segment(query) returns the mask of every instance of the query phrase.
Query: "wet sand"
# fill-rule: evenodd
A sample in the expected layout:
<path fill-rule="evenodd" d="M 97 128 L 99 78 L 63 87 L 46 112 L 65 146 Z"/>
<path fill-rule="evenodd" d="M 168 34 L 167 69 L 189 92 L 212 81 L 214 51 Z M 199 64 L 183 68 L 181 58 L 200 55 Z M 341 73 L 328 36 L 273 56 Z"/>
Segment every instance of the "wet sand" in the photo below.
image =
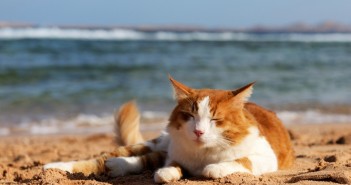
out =
<path fill-rule="evenodd" d="M 103 152 L 107 152 L 113 150 L 116 146 L 112 132 L 104 134 L 56 135 L 34 136 L 14 136 L 0 137 L 0 184 L 72 184 L 76 185 L 87 184 L 126 184 L 130 185 L 149 184 L 153 184 L 152 171 L 146 171 L 138 175 L 130 175 L 123 177 L 113 178 L 103 175 L 98 176 L 92 175 L 87 177 L 80 174 L 71 174 L 58 170 L 49 170 L 44 172 L 42 169 L 43 164 L 54 161 L 66 161 L 91 158 L 98 155 Z M 267 174 L 257 177 L 247 174 L 233 174 L 224 178 L 213 180 L 202 178 L 189 177 L 169 184 L 206 184 L 210 185 L 217 184 L 351 184 L 351 124 L 300 124 L 296 125 L 288 125 L 289 130 L 292 137 L 296 154 L 296 161 L 294 165 L 291 169 Z M 157 136 L 158 132 L 143 132 L 145 138 L 151 138 Z"/>

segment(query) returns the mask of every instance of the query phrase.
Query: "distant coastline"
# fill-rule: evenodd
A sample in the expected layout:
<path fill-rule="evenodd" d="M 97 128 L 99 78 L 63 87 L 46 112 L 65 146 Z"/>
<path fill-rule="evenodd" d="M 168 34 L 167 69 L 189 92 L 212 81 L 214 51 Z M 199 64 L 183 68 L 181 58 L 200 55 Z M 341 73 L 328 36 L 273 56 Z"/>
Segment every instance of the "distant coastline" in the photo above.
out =
<path fill-rule="evenodd" d="M 296 23 L 283 26 L 274 26 L 258 25 L 250 27 L 244 28 L 226 27 L 222 27 L 214 28 L 201 26 L 183 25 L 132 25 L 128 26 L 118 25 L 57 25 L 40 25 L 38 24 L 26 23 L 8 22 L 0 21 L 0 29 L 9 28 L 51 28 L 51 27 L 63 29 L 82 29 L 93 30 L 100 29 L 98 30 L 125 29 L 138 31 L 145 32 L 155 32 L 159 31 L 170 32 L 211 32 L 217 33 L 224 32 L 230 32 L 253 33 L 351 33 L 351 24 L 344 24 L 336 22 L 330 21 L 323 22 L 319 24 Z"/>

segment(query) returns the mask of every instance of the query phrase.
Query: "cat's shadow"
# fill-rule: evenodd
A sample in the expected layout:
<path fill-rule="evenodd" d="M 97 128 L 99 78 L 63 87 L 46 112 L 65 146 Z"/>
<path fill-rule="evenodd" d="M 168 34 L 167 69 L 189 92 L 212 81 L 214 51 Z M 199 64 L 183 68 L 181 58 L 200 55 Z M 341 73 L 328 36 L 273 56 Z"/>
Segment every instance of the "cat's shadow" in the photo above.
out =
<path fill-rule="evenodd" d="M 119 184 L 134 185 L 151 185 L 156 184 L 153 179 L 153 173 L 150 171 L 146 171 L 141 174 L 133 175 L 129 175 L 117 177 L 110 177 L 107 175 L 103 174 L 101 175 L 97 175 L 91 174 L 87 176 L 82 173 L 66 173 L 68 179 L 73 180 L 89 180 L 107 183 L 112 184 L 121 185 Z"/>
<path fill-rule="evenodd" d="M 153 179 L 153 175 L 154 175 L 152 171 L 146 171 L 141 174 L 131 175 L 129 175 L 118 177 L 113 178 L 106 175 L 96 175 L 92 174 L 87 176 L 82 173 L 72 173 L 66 172 L 67 178 L 71 180 L 89 180 L 107 183 L 112 184 L 121 185 L 119 184 L 136 185 L 152 185 L 156 184 Z M 187 175 L 180 180 L 181 181 L 188 181 L 188 180 L 192 181 L 196 181 L 201 182 L 209 180 L 203 177 L 195 177 Z"/>
<path fill-rule="evenodd" d="M 66 172 L 66 175 L 68 179 L 73 180 L 97 180 L 97 179 L 102 177 L 101 175 L 101 177 L 97 175 L 91 174 L 87 176 L 85 175 L 81 172 L 76 173 L 72 173 Z"/>

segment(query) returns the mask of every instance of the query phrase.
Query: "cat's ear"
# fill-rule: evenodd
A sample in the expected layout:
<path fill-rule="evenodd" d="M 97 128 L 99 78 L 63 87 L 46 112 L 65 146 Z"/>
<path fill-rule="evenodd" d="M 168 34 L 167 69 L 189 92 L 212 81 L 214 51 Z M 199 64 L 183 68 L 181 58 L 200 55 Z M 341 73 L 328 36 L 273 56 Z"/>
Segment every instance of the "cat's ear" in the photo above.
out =
<path fill-rule="evenodd" d="M 169 75 L 170 76 L 168 76 L 171 83 L 173 87 L 174 91 L 174 95 L 177 100 L 181 100 L 186 98 L 191 94 L 192 90 L 190 87 L 188 87 L 181 83 L 175 80 Z"/>
<path fill-rule="evenodd" d="M 233 91 L 231 91 L 231 95 L 232 95 L 234 100 L 236 104 L 243 105 L 247 102 L 251 95 L 253 91 L 253 86 L 255 83 L 255 81 Z"/>

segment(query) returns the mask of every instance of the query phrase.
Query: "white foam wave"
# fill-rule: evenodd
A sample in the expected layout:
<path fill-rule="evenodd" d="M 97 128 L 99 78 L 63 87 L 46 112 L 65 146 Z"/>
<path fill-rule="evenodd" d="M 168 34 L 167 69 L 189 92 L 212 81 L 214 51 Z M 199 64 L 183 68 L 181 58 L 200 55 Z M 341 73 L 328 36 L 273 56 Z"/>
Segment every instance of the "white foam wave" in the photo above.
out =
<path fill-rule="evenodd" d="M 0 136 L 5 136 L 10 134 L 10 132 L 9 128 L 0 128 Z"/>
<path fill-rule="evenodd" d="M 142 112 L 142 117 L 146 118 L 147 119 L 152 119 L 163 118 L 167 118 L 168 116 L 168 114 L 164 112 L 156 111 L 146 111 Z"/>
<path fill-rule="evenodd" d="M 19 124 L 14 124 L 10 127 L 0 127 L 0 136 L 4 136 L 14 134 L 28 134 L 32 135 L 55 134 L 68 134 L 91 133 L 113 133 L 114 127 L 114 119 L 112 115 L 104 116 L 100 116 L 88 114 L 80 114 L 73 118 L 64 120 L 60 119 L 53 118 L 45 119 L 38 121 L 25 121 Z M 160 112 L 146 111 L 142 113 L 142 118 L 141 131 L 149 130 L 159 130 L 163 129 L 166 125 L 167 114 Z"/>
<path fill-rule="evenodd" d="M 332 114 L 324 113 L 314 110 L 307 110 L 309 111 L 300 112 L 286 111 L 282 111 L 277 113 L 278 117 L 286 124 L 306 124 L 304 123 L 312 124 L 317 123 L 315 124 L 326 123 L 351 123 L 351 115 L 341 114 Z"/>
<path fill-rule="evenodd" d="M 48 28 L 24 28 L 20 29 L 10 28 L 6 28 L 0 29 L 0 38 L 3 39 L 71 39 L 94 40 L 139 40 L 144 38 L 143 34 L 139 32 L 131 30 L 116 29 L 110 30 L 97 29 L 93 30 L 87 29 L 64 29 L 53 27 Z"/>
<path fill-rule="evenodd" d="M 62 120 L 53 118 L 46 119 L 36 122 L 26 122 L 21 124 L 21 129 L 17 128 L 16 130 L 28 134 L 32 134 L 36 135 L 41 134 L 59 134 L 63 133 L 67 134 L 72 133 L 91 133 L 104 132 L 108 133 L 109 131 L 113 130 L 113 116 L 100 116 L 94 115 L 80 114 L 75 117 L 71 119 L 66 120 Z"/>
<path fill-rule="evenodd" d="M 30 27 L 26 28 L 0 28 L 0 39 L 69 39 L 92 40 L 135 40 L 158 41 L 248 41 L 263 42 L 267 41 L 286 42 L 351 42 L 351 33 L 310 33 L 306 34 L 298 33 L 283 33 L 277 34 L 273 33 L 259 34 L 248 33 L 228 32 L 169 32 L 164 31 L 152 32 L 145 32 L 128 29 L 81 29 L 50 27 Z"/>

